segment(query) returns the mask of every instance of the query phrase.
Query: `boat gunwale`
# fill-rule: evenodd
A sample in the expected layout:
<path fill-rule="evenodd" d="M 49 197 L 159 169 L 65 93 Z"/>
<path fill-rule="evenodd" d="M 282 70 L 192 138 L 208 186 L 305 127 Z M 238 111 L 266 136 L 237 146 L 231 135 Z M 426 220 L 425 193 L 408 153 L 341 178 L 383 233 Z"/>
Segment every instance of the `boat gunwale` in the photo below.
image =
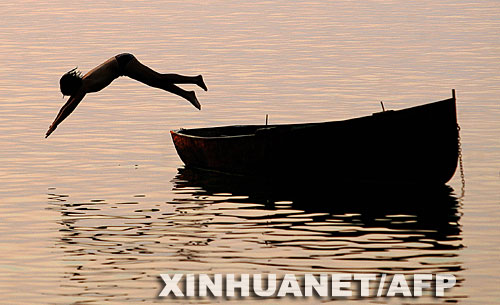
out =
<path fill-rule="evenodd" d="M 209 129 L 215 128 L 234 127 L 240 127 L 261 126 L 267 126 L 265 125 L 230 125 L 228 126 L 220 126 L 216 127 L 200 128 L 186 129 L 180 128 L 182 129 L 171 130 L 170 133 L 173 134 L 185 137 L 197 139 L 204 139 L 208 140 L 213 139 L 225 139 L 238 138 L 251 137 L 255 136 L 255 133 L 247 134 L 234 135 L 212 136 L 199 136 L 187 134 L 182 133 L 183 130 L 188 130 Z"/>
<path fill-rule="evenodd" d="M 453 96 L 450 98 L 420 105 L 394 110 L 387 110 L 373 113 L 369 115 L 358 117 L 341 120 L 327 121 L 307 123 L 280 124 L 266 125 L 229 125 L 212 127 L 192 128 L 187 129 L 183 128 L 171 130 L 171 134 L 189 138 L 210 140 L 213 139 L 230 139 L 250 137 L 254 137 L 259 129 L 269 129 L 283 127 L 291 127 L 289 128 L 298 127 L 312 127 L 325 124 L 334 123 L 339 123 L 362 119 L 387 114 L 395 114 L 402 111 L 408 111 L 415 110 L 419 108 L 423 108 L 435 106 L 436 104 L 448 102 L 452 101 L 456 103 L 456 99 L 453 91 Z M 229 135 L 207 136 L 201 136 L 182 133 L 184 130 L 188 131 L 204 130 L 222 128 L 239 128 L 242 127 L 256 127 L 255 132 L 247 134 Z"/>

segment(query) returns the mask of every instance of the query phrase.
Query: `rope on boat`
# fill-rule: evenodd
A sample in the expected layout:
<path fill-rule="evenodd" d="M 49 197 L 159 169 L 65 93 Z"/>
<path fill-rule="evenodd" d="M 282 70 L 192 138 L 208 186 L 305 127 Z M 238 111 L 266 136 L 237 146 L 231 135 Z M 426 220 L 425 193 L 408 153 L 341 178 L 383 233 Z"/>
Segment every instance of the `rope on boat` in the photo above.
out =
<path fill-rule="evenodd" d="M 462 150 L 460 132 L 461 128 L 459 124 L 457 122 L 458 141 L 458 149 L 459 167 L 460 171 L 462 188 L 461 189 L 461 197 L 463 200 L 463 198 L 465 194 L 465 177 L 463 163 L 462 154 Z"/>

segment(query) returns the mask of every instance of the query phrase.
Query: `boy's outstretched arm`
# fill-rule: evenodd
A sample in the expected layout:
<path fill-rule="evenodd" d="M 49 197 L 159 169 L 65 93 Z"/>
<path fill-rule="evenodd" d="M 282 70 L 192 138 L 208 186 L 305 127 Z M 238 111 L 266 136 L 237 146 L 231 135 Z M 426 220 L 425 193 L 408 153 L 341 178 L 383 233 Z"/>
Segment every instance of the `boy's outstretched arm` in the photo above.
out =
<path fill-rule="evenodd" d="M 50 126 L 45 136 L 46 139 L 57 127 L 65 118 L 71 114 L 76 107 L 81 101 L 85 95 L 85 93 L 83 92 L 79 92 L 73 96 L 71 96 L 65 104 L 60 110 L 57 116 L 53 122 Z"/>

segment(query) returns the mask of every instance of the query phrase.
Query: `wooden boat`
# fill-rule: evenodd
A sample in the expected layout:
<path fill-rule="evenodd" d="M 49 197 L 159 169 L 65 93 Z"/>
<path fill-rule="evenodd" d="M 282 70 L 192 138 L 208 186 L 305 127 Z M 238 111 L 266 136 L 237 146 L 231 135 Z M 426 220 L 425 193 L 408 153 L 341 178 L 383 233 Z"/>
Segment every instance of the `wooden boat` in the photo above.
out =
<path fill-rule="evenodd" d="M 450 180 L 456 169 L 458 157 L 458 132 L 455 91 L 452 98 L 406 109 L 384 111 L 363 117 L 339 121 L 299 124 L 273 125 L 250 125 L 174 130 L 171 133 L 176 150 L 186 166 L 234 174 L 264 177 L 275 179 L 301 179 L 306 183 L 312 183 L 316 180 L 368 181 L 379 182 L 396 182 L 426 184 L 444 184 Z"/>

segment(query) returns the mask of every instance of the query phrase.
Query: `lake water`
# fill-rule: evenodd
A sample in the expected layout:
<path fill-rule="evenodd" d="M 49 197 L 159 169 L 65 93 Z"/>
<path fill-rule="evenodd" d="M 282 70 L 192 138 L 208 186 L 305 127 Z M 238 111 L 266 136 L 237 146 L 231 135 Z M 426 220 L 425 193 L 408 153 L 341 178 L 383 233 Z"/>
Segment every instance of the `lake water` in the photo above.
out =
<path fill-rule="evenodd" d="M 500 3 L 496 1 L 279 1 L 75 1 L 19 1 L 1 2 L 0 37 L 0 303 L 5 304 L 93 304 L 206 303 L 227 301 L 223 299 L 159 299 L 159 273 L 316 273 L 451 273 L 457 277 L 457 285 L 443 297 L 344 299 L 341 304 L 449 303 L 472 304 L 500 304 L 500 100 Z M 388 109 L 400 109 L 450 97 L 452 87 L 457 90 L 459 122 L 461 126 L 465 189 L 458 172 L 446 187 L 430 194 L 423 190 L 346 188 L 336 185 L 320 188 L 314 179 L 304 177 L 298 189 L 276 189 L 236 179 L 184 169 L 170 140 L 169 129 L 238 124 L 262 124 L 268 113 L 270 123 L 318 122 L 366 115 L 380 111 L 380 100 Z M 210 91 L 197 90 L 202 112 L 178 97 L 122 77 L 100 93 L 87 95 L 78 108 L 47 140 L 43 135 L 64 102 L 57 86 L 61 75 L 76 66 L 84 72 L 122 51 L 133 53 L 140 60 L 158 71 L 191 75 L 203 74 Z M 294 303 L 339 302 L 328 298 L 263 300 L 250 298 L 227 300 L 236 303 Z"/>

